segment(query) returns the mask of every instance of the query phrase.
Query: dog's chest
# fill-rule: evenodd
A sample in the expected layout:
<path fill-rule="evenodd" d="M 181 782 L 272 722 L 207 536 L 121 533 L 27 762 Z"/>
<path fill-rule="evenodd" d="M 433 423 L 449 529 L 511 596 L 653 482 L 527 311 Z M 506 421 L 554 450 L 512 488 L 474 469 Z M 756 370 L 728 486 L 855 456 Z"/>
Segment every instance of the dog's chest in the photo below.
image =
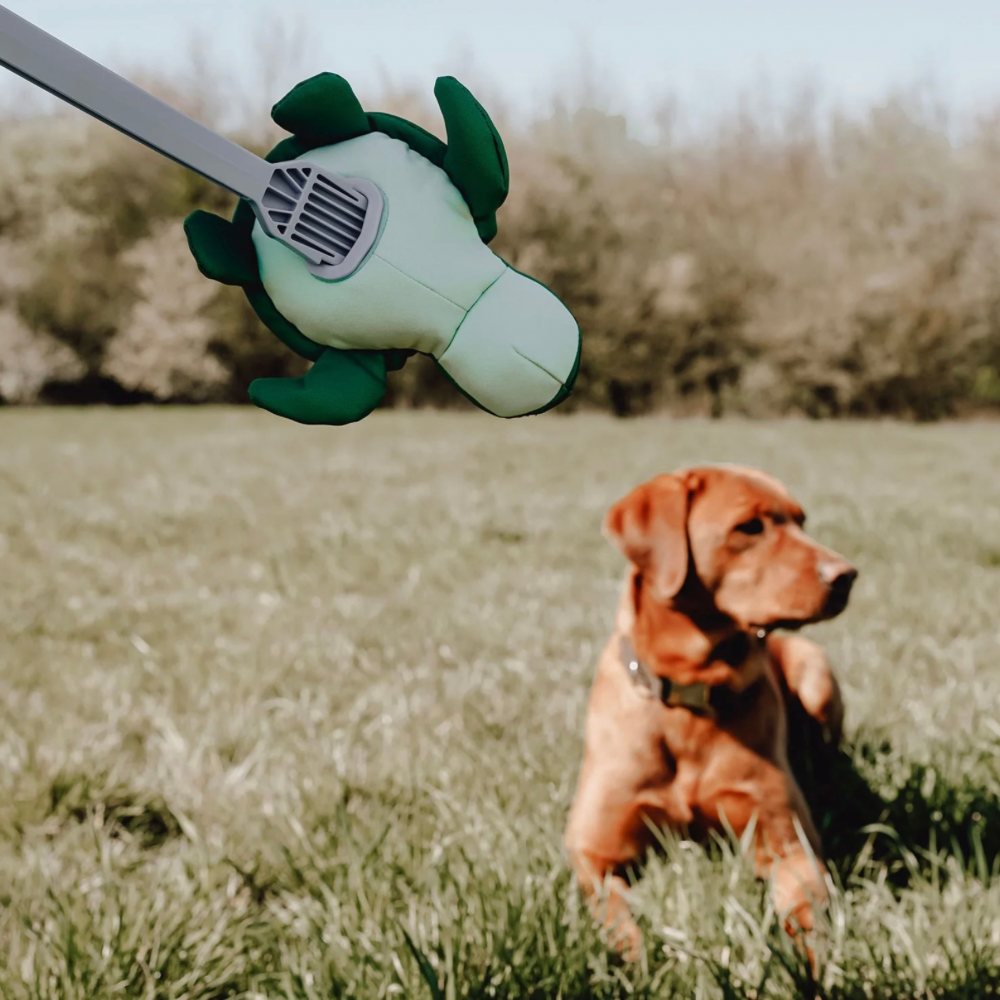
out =
<path fill-rule="evenodd" d="M 662 709 L 664 720 L 661 732 L 660 753 L 666 765 L 659 773 L 672 776 L 658 792 L 665 809 L 682 816 L 698 811 L 699 805 L 712 788 L 718 775 L 723 772 L 734 781 L 751 780 L 764 761 L 778 762 L 784 730 L 780 694 L 776 691 L 771 674 L 766 672 L 752 687 L 743 692 L 738 708 L 730 714 L 713 719 L 696 715 L 683 709 Z"/>

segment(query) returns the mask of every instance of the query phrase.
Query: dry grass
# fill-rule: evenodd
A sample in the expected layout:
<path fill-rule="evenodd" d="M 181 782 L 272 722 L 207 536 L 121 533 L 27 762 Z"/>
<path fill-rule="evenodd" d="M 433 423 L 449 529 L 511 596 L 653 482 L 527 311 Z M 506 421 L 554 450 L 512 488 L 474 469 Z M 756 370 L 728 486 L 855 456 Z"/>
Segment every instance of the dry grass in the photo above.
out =
<path fill-rule="evenodd" d="M 824 997 L 992 997 L 1000 980 L 1000 788 L 996 606 L 1000 590 L 1000 516 L 995 482 L 1000 450 L 995 426 L 632 421 L 554 415 L 517 422 L 444 414 L 381 414 L 346 430 L 307 430 L 249 410 L 0 411 L 0 707 L 0 994 L 6 998 L 439 997 L 792 997 L 804 995 L 806 975 L 783 946 L 763 894 L 729 844 L 709 853 L 675 844 L 653 864 L 639 895 L 650 945 L 647 967 L 624 971 L 597 944 L 561 858 L 560 837 L 575 779 L 587 685 L 616 600 L 620 564 L 597 530 L 605 505 L 649 473 L 700 460 L 739 460 L 783 477 L 809 510 L 811 531 L 858 562 L 862 574 L 849 612 L 812 632 L 826 644 L 844 683 L 853 749 L 827 827 L 839 882 L 821 976 Z"/>

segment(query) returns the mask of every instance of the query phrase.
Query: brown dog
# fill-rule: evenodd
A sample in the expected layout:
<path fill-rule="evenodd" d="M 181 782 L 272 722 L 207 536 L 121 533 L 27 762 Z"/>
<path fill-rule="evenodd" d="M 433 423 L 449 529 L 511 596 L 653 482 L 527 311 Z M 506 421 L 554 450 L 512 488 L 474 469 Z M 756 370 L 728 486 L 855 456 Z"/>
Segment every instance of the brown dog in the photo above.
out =
<path fill-rule="evenodd" d="M 821 648 L 802 637 L 770 634 L 836 616 L 845 608 L 857 571 L 839 555 L 811 540 L 803 531 L 804 513 L 780 483 L 765 474 L 740 466 L 700 467 L 652 479 L 612 506 L 605 519 L 604 532 L 630 562 L 613 635 L 602 655 L 590 697 L 582 768 L 566 834 L 566 845 L 580 883 L 620 950 L 631 958 L 640 954 L 641 934 L 628 909 L 625 867 L 639 860 L 654 838 L 651 827 L 668 827 L 698 837 L 727 825 L 740 837 L 754 820 L 754 865 L 759 877 L 772 877 L 772 899 L 789 932 L 813 929 L 813 907 L 824 903 L 827 895 L 820 841 L 789 765 L 787 711 L 793 702 L 835 742 L 841 737 L 842 708 L 838 686 Z"/>

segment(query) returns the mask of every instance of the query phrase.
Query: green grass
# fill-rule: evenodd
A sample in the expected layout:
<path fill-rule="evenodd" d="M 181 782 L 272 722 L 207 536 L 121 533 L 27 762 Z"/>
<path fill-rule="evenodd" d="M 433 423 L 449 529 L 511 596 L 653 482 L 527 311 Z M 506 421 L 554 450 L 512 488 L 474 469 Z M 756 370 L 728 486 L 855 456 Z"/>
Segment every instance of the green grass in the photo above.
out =
<path fill-rule="evenodd" d="M 563 998 L 602 997 L 983 997 L 1000 995 L 1000 640 L 1000 436 L 995 425 L 721 423 L 550 416 L 515 422 L 431 413 L 380 413 L 352 429 L 305 429 L 251 410 L 0 411 L 0 997 L 6 998 L 439 997 Z M 649 944 L 645 966 L 629 971 L 601 949 L 568 875 L 559 843 L 578 768 L 585 704 L 596 656 L 612 620 L 622 566 L 598 533 L 603 509 L 644 477 L 682 464 L 719 459 L 755 464 L 783 478 L 808 509 L 810 531 L 857 562 L 862 572 L 848 613 L 810 632 L 827 646 L 845 689 L 850 745 L 837 772 L 813 793 L 834 861 L 835 894 L 816 987 L 776 931 L 765 894 L 730 843 L 709 851 L 678 843 L 650 863 L 636 896 Z"/>

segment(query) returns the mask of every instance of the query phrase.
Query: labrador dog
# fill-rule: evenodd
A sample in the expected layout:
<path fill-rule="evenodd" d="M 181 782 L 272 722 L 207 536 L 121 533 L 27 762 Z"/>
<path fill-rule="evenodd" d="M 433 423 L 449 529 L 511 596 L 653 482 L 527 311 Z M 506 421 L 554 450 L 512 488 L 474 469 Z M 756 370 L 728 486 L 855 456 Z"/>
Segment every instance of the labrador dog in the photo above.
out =
<path fill-rule="evenodd" d="M 763 879 L 771 878 L 772 902 L 791 935 L 813 930 L 814 912 L 828 897 L 820 840 L 789 763 L 789 713 L 792 708 L 823 734 L 826 746 L 835 746 L 842 732 L 843 712 L 839 687 L 822 649 L 802 636 L 774 634 L 835 617 L 845 609 L 857 571 L 841 556 L 811 539 L 803 530 L 804 513 L 780 482 L 762 472 L 738 466 L 705 466 L 656 477 L 625 496 L 606 515 L 603 531 L 629 562 L 613 633 L 600 659 L 589 702 L 582 765 L 566 831 L 566 847 L 580 885 L 616 947 L 629 959 L 641 954 L 641 934 L 628 908 L 626 872 L 654 844 L 656 828 L 670 828 L 695 839 L 727 828 L 741 838 L 752 825 L 754 871 Z"/>

